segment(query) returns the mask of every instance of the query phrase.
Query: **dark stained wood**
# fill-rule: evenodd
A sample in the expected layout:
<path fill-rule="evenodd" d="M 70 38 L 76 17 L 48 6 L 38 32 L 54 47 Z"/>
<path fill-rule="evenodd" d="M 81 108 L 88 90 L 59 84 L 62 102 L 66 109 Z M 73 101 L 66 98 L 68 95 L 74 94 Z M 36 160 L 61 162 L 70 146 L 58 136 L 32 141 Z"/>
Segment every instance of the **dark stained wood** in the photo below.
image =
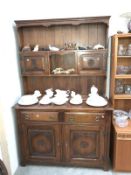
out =
<path fill-rule="evenodd" d="M 31 44 L 32 47 L 37 44 L 38 44 L 42 47 L 43 47 L 47 48 L 49 44 L 54 45 L 58 47 L 63 48 L 65 43 L 71 42 L 81 44 L 85 46 L 93 46 L 98 43 L 102 44 L 103 45 L 107 48 L 106 45 L 106 37 L 102 35 L 105 34 L 107 29 L 106 26 L 102 25 L 102 32 L 98 31 L 100 30 L 98 26 L 98 24 L 83 24 L 85 25 L 75 26 L 62 26 L 46 28 L 44 27 L 34 27 L 34 30 L 31 29 L 33 28 L 25 28 L 19 29 L 22 34 L 23 41 L 21 38 L 21 40 L 22 42 L 20 47 L 22 47 L 26 45 Z M 86 33 L 86 38 L 85 36 Z M 47 37 L 48 35 L 48 39 Z"/>
<path fill-rule="evenodd" d="M 94 85 L 98 87 L 99 91 L 100 94 L 105 96 L 105 88 L 104 90 L 105 84 L 105 76 L 96 77 L 88 76 L 90 77 L 82 76 L 59 76 L 45 77 L 29 76 L 28 78 L 26 77 L 24 78 L 25 84 L 26 90 L 25 88 L 25 93 L 28 94 L 35 92 L 33 91 L 37 89 L 39 89 L 43 95 L 44 93 L 45 95 L 45 90 L 51 88 L 55 89 L 53 90 L 60 88 L 58 89 L 68 90 L 66 89 L 70 90 L 77 91 L 75 92 L 80 93 L 83 95 L 87 95 L 90 93 L 90 89 L 92 85 Z"/>
<path fill-rule="evenodd" d="M 15 22 L 17 25 L 17 27 L 36 26 L 45 26 L 49 27 L 47 26 L 62 25 L 77 25 L 81 24 L 96 23 L 103 23 L 107 25 L 108 27 L 109 23 L 110 16 L 99 16 L 97 17 L 91 17 L 75 18 L 71 18 L 55 19 L 50 19 L 34 20 L 16 20 Z"/>
<path fill-rule="evenodd" d="M 91 19 L 86 18 L 82 18 L 70 19 L 66 20 L 66 19 L 49 20 L 39 20 L 15 21 L 18 28 L 19 38 L 20 41 L 19 46 L 20 48 L 24 46 L 29 44 L 33 47 L 34 45 L 38 44 L 42 47 L 48 47 L 49 44 L 54 45 L 58 47 L 63 47 L 65 43 L 70 42 L 75 42 L 79 44 L 81 44 L 85 46 L 91 45 L 92 46 L 98 43 L 102 44 L 103 45 L 107 48 L 107 39 L 108 23 L 109 17 L 105 17 L 101 18 L 97 17 L 99 18 L 89 18 Z"/>
<path fill-rule="evenodd" d="M 31 123 L 26 123 L 22 124 L 21 129 L 22 127 L 21 133 L 22 131 L 22 135 L 21 137 L 23 141 L 21 142 L 22 150 L 22 160 L 21 158 L 22 164 L 24 161 L 24 164 L 29 164 L 29 162 L 44 162 L 48 163 L 58 162 L 60 161 L 60 154 L 61 156 L 60 149 L 60 135 L 61 131 L 59 126 L 54 124 L 42 125 L 35 123 L 33 125 L 32 121 Z"/>
<path fill-rule="evenodd" d="M 102 156 L 100 156 L 104 154 L 104 136 L 102 136 L 103 128 L 99 124 L 95 125 L 89 125 L 88 127 L 84 124 L 75 125 L 71 124 L 72 125 L 68 125 L 64 126 L 65 131 L 63 136 L 65 140 L 64 145 L 64 152 L 66 161 L 71 163 L 72 164 L 74 163 L 79 165 L 82 161 L 84 166 L 89 164 L 97 166 L 100 166 L 100 162 L 102 162 L 103 164 Z"/>
<path fill-rule="evenodd" d="M 82 52 L 78 52 L 79 72 L 79 73 L 84 74 L 86 73 L 87 74 L 91 72 L 96 72 L 96 74 L 101 72 L 106 73 L 107 56 L 107 50 L 102 51 L 104 50 L 100 51 L 94 51 L 96 52 L 90 51 Z"/>
<path fill-rule="evenodd" d="M 25 56 L 21 58 L 21 70 L 23 75 L 33 74 L 31 75 L 36 74 L 34 75 L 39 74 L 37 75 L 41 74 L 43 75 L 44 74 L 49 74 L 49 71 L 48 66 L 49 68 L 48 61 L 48 57 L 45 56 L 47 55 L 44 55 L 40 56 L 35 56 L 29 57 L 31 56 Z"/>
<path fill-rule="evenodd" d="M 71 165 L 82 166 L 95 167 L 104 168 L 106 171 L 109 167 L 109 145 L 110 127 L 110 123 L 112 112 L 105 109 L 100 109 L 96 108 L 96 112 L 93 108 L 85 112 L 74 112 L 73 108 L 70 112 L 65 112 L 59 108 L 59 113 L 55 107 L 51 113 L 51 109 L 46 107 L 47 111 L 45 112 L 44 108 L 38 109 L 38 107 L 32 111 L 33 108 L 23 107 L 20 110 L 20 106 L 17 110 L 17 117 L 19 129 L 20 137 L 20 144 L 22 153 L 21 158 L 22 164 L 28 164 L 33 163 L 38 164 L 40 163 L 49 164 Z"/>
<path fill-rule="evenodd" d="M 47 105 L 40 105 L 39 103 L 31 106 L 21 106 L 17 104 L 15 108 L 17 115 L 17 120 L 21 153 L 21 165 L 32 164 L 39 164 L 68 165 L 103 168 L 105 170 L 109 170 L 109 151 L 110 129 L 112 110 L 113 110 L 110 101 L 108 105 L 100 108 L 88 106 L 86 102 L 87 97 L 90 92 L 91 85 L 95 85 L 99 90 L 99 94 L 105 96 L 106 88 L 106 78 L 108 47 L 107 43 L 108 37 L 108 32 L 109 16 L 102 16 L 100 17 L 55 19 L 15 21 L 18 33 L 18 40 L 20 55 L 20 63 L 23 87 L 24 94 L 32 94 L 37 88 L 44 95 L 46 89 L 53 88 L 53 90 L 58 89 L 74 91 L 82 95 L 83 99 L 83 103 L 79 105 L 73 105 L 69 103 L 59 106 L 53 104 Z M 53 70 L 61 66 L 65 70 L 73 68 L 75 71 L 69 74 L 63 73 L 54 75 Z M 65 49 L 65 43 L 75 43 L 79 46 L 86 47 L 87 50 L 79 50 L 76 48 Z M 105 48 L 101 50 L 87 49 L 101 43 Z M 57 47 L 61 49 L 60 51 L 49 51 L 49 44 Z M 39 51 L 34 52 L 33 49 L 37 43 L 39 46 Z M 23 51 L 23 47 L 30 46 L 30 51 Z M 93 62 L 87 59 L 93 58 Z"/>
<path fill-rule="evenodd" d="M 45 111 L 60 111 L 58 112 L 62 111 L 67 112 L 74 111 L 79 112 L 77 111 L 83 112 L 81 111 L 85 112 L 89 112 L 88 111 L 92 112 L 95 111 L 102 112 L 103 110 L 112 111 L 113 109 L 112 105 L 109 101 L 109 104 L 103 107 L 92 107 L 86 104 L 85 101 L 85 100 L 82 102 L 84 103 L 79 105 L 75 106 L 77 105 L 73 105 L 69 103 L 67 103 L 65 104 L 60 106 L 58 105 L 53 104 L 49 105 L 42 105 L 38 103 L 39 104 L 31 105 L 27 106 L 21 105 L 16 104 L 15 107 L 15 109 L 19 110 L 23 110 L 27 109 L 31 110 L 35 110 L 37 109 L 41 111 L 43 109 Z M 86 99 L 87 97 L 83 97 L 83 100 L 84 98 Z"/>

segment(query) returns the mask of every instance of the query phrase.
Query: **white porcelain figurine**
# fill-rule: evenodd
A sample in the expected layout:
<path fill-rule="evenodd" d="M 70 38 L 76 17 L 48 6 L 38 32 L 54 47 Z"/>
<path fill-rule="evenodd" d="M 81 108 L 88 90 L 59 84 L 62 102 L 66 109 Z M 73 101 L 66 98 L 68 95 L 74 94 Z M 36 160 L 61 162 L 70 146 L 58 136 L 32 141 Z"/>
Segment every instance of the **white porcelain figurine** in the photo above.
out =
<path fill-rule="evenodd" d="M 86 103 L 91 106 L 101 107 L 107 105 L 108 101 L 107 103 L 107 100 L 98 94 L 98 89 L 93 85 L 91 88 L 91 94 L 90 92 L 88 99 L 87 97 Z"/>

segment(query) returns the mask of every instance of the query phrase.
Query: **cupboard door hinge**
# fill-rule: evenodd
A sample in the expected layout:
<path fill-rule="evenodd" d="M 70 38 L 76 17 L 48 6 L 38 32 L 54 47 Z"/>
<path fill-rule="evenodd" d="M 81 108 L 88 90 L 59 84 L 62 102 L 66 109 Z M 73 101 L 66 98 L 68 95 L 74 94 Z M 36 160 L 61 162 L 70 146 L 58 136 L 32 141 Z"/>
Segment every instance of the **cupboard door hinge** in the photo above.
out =
<path fill-rule="evenodd" d="M 19 129 L 20 134 L 23 135 L 24 133 L 24 126 L 22 125 Z"/>
<path fill-rule="evenodd" d="M 105 162 L 106 160 L 106 158 L 103 154 L 102 156 L 102 161 Z"/>
<path fill-rule="evenodd" d="M 110 133 L 108 132 L 110 131 L 103 131 L 102 133 L 103 137 L 108 137 Z"/>
<path fill-rule="evenodd" d="M 23 130 L 21 128 L 19 132 L 22 137 L 23 135 Z"/>

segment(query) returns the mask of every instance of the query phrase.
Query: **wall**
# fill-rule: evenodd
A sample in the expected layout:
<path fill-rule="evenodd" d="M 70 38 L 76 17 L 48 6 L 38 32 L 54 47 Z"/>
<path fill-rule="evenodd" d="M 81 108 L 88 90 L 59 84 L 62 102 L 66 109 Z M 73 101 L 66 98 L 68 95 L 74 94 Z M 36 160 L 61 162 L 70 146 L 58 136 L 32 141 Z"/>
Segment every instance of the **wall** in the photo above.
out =
<path fill-rule="evenodd" d="M 1 103 L 0 105 L 0 160 L 1 158 L 8 170 L 8 173 L 11 174 L 11 171 L 10 162 L 8 148 L 8 143 L 6 138 L 5 127 L 3 119 L 2 115 L 3 117 L 3 113 L 2 113 L 3 111 Z"/>
<path fill-rule="evenodd" d="M 0 48 L 1 52 L 0 57 L 0 83 L 1 81 L 0 90 L 0 102 L 3 106 L 2 110 L 2 115 L 5 131 L 5 138 L 7 141 L 7 151 L 9 155 L 9 160 L 12 173 L 13 175 L 18 165 L 17 142 L 16 138 L 15 125 L 14 115 L 12 107 L 16 103 L 18 99 L 21 95 L 21 88 L 20 84 L 18 64 L 17 60 L 18 58 L 16 49 L 17 50 L 14 32 L 13 25 L 14 27 L 14 20 L 29 19 L 55 18 L 75 17 L 94 16 L 103 16 L 109 15 L 111 16 L 110 25 L 109 35 L 115 34 L 118 29 L 126 30 L 125 21 L 120 20 L 119 15 L 122 13 L 130 11 L 131 4 L 131 0 L 124 0 L 124 2 L 106 0 L 98 0 L 100 1 L 94 0 L 90 1 L 86 0 L 74 1 L 76 0 L 53 0 L 55 1 L 49 0 L 36 0 L 38 1 L 30 0 L 24 0 L 20 1 L 16 0 L 8 1 L 9 0 L 4 0 L 0 7 L 0 21 L 1 25 L 0 30 Z"/>

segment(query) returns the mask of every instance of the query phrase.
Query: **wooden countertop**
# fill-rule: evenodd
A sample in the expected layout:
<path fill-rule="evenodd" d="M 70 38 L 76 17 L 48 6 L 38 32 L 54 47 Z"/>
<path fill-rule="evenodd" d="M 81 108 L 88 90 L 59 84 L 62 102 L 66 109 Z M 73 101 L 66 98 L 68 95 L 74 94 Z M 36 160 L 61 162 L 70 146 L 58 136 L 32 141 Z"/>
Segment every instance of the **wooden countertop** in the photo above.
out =
<path fill-rule="evenodd" d="M 14 107 L 16 109 L 25 109 L 23 110 L 27 109 L 27 110 L 29 109 L 34 110 L 38 109 L 39 110 L 48 110 L 52 111 L 56 110 L 61 111 L 69 111 L 73 110 L 74 111 L 104 111 L 102 110 L 107 111 L 105 110 L 112 111 L 113 109 L 113 108 L 111 104 L 109 104 L 103 107 L 92 107 L 88 105 L 84 102 L 82 104 L 78 105 L 73 105 L 69 103 L 67 103 L 63 105 L 54 105 L 56 104 L 44 105 L 38 104 L 26 106 L 16 104 Z"/>
<path fill-rule="evenodd" d="M 131 133 L 131 120 L 129 118 L 128 122 L 128 126 L 124 127 L 120 127 L 115 124 L 115 120 L 113 120 L 113 125 L 116 132 L 117 133 Z"/>

